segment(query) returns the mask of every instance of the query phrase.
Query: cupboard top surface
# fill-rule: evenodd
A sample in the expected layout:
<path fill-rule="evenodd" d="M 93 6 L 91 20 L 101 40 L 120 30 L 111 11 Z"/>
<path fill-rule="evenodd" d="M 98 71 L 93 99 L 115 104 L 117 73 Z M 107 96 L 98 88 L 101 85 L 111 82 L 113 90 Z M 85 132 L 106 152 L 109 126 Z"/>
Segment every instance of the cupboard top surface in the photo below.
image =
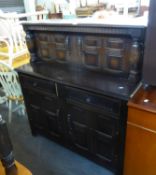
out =
<path fill-rule="evenodd" d="M 36 31 L 47 31 L 45 32 L 51 31 L 60 32 L 83 33 L 112 35 L 127 36 L 134 38 L 138 40 L 144 40 L 144 38 L 146 30 L 146 25 L 142 24 L 138 22 L 133 23 L 129 18 L 127 21 L 124 20 L 112 20 L 117 23 L 111 23 L 109 20 L 107 22 L 95 20 L 96 19 L 89 19 L 89 22 L 84 22 L 84 19 L 66 20 L 61 20 L 63 19 L 59 20 L 49 20 L 39 21 L 29 22 L 25 22 L 21 23 L 23 24 L 25 30 Z M 122 24 L 118 23 L 117 22 L 122 21 Z M 127 22 L 128 23 L 124 23 L 124 21 Z"/>
<path fill-rule="evenodd" d="M 42 61 L 42 62 L 33 63 L 25 65 L 17 69 L 17 71 L 28 75 L 32 75 L 36 76 L 40 78 L 49 79 L 62 84 L 94 92 L 109 96 L 114 97 L 125 100 L 128 100 L 129 97 L 133 91 L 136 86 L 136 84 L 130 84 L 126 78 L 121 78 L 116 76 L 112 76 L 91 71 L 84 69 L 79 68 L 72 65 L 67 65 L 61 64 L 54 62 L 46 62 Z"/>
<path fill-rule="evenodd" d="M 131 107 L 137 108 L 143 110 L 151 112 L 156 113 L 156 89 L 153 87 L 149 87 L 146 89 L 145 89 L 142 87 L 141 87 L 134 96 L 128 103 L 128 106 Z"/>
<path fill-rule="evenodd" d="M 57 19 L 49 20 L 28 22 L 26 21 L 22 22 L 25 24 L 32 24 L 55 25 L 63 25 L 80 26 L 99 26 L 106 27 L 104 26 L 119 27 L 131 27 L 143 28 L 147 26 L 147 22 L 148 22 L 147 18 L 139 17 L 141 18 L 133 18 L 127 17 L 118 16 L 114 17 L 111 17 L 107 19 L 100 19 L 90 18 L 72 19 Z"/>

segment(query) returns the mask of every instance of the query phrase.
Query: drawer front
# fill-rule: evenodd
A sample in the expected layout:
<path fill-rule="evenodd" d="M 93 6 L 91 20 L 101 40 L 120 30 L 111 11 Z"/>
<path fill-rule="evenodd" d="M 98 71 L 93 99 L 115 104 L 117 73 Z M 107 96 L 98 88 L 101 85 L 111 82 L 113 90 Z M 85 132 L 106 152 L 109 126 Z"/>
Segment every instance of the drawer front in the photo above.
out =
<path fill-rule="evenodd" d="M 66 91 L 66 96 L 67 100 L 72 100 L 77 102 L 84 103 L 93 107 L 98 108 L 106 112 L 111 113 L 118 115 L 120 112 L 120 101 L 118 100 L 103 96 L 95 95 L 91 93 L 85 91 L 79 90 L 73 88 L 67 87 L 65 87 Z"/>
<path fill-rule="evenodd" d="M 23 86 L 30 89 L 39 90 L 44 92 L 42 93 L 51 93 L 55 95 L 56 95 L 56 92 L 55 83 L 52 82 L 47 80 L 39 79 L 31 77 L 25 76 L 20 76 L 20 80 L 22 85 Z"/>
<path fill-rule="evenodd" d="M 131 107 L 129 107 L 128 110 L 128 123 L 130 123 L 134 125 L 139 126 L 143 128 L 149 129 L 150 130 L 154 130 L 152 131 L 156 132 L 156 120 L 155 113 L 154 113 L 140 109 L 135 108 Z"/>

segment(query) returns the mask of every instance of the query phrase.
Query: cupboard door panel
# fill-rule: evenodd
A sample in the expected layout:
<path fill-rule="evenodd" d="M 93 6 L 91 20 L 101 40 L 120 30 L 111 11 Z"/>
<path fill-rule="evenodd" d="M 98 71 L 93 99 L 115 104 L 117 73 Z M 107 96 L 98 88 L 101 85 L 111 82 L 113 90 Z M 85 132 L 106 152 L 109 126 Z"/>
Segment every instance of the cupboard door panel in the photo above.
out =
<path fill-rule="evenodd" d="M 42 105 L 42 109 L 45 110 L 52 111 L 50 112 L 56 113 L 58 108 L 59 108 L 60 104 L 59 103 L 59 99 L 58 101 L 57 97 L 55 97 L 48 95 L 44 95 L 42 99 L 43 100 Z"/>
<path fill-rule="evenodd" d="M 93 113 L 95 114 L 93 116 L 92 114 L 93 121 L 92 123 L 94 130 L 99 131 L 104 134 L 109 138 L 113 138 L 111 139 L 115 138 L 118 133 L 117 131 L 119 130 L 119 126 L 118 128 L 119 122 L 118 124 L 119 120 L 118 119 L 112 118 L 111 117 L 104 114 Z"/>
<path fill-rule="evenodd" d="M 112 164 L 113 160 L 114 160 L 115 152 L 115 146 L 113 142 L 110 138 L 106 137 L 106 135 L 101 132 L 97 131 L 96 130 L 94 134 L 95 148 L 95 156 L 101 160 L 105 163 Z"/>
<path fill-rule="evenodd" d="M 68 61 L 71 50 L 71 36 L 69 36 L 65 34 L 55 34 L 54 37 L 55 51 L 56 57 L 56 61 L 60 62 L 64 63 L 62 62 L 66 62 Z"/>
<path fill-rule="evenodd" d="M 47 121 L 47 127 L 49 128 L 47 128 L 50 135 L 58 138 L 59 136 L 60 138 L 60 124 L 58 120 L 59 115 L 59 111 L 58 109 L 56 113 L 53 113 L 53 112 L 46 110 L 44 110 L 43 115 L 44 116 L 46 117 Z"/>
<path fill-rule="evenodd" d="M 126 142 L 125 155 L 124 170 L 124 174 L 127 175 L 140 175 L 138 174 L 145 175 L 155 175 L 155 171 L 156 163 L 155 159 L 156 151 L 156 131 L 149 129 L 151 128 L 146 128 L 143 126 L 139 125 L 135 123 L 129 123 L 128 121 L 127 127 Z M 144 120 L 146 121 L 152 118 L 148 118 Z M 139 117 L 141 118 L 145 114 L 141 114 L 143 115 Z M 149 115 L 147 114 L 146 114 L 146 117 Z M 153 114 L 152 115 L 155 117 Z"/>
<path fill-rule="evenodd" d="M 48 131 L 50 135 L 59 138 L 57 137 L 61 137 L 62 129 L 62 120 L 63 120 L 60 115 L 60 110 L 61 106 L 59 101 L 57 97 L 52 96 L 48 95 L 47 95 L 42 98 L 42 113 L 43 117 L 45 116 L 47 120 Z"/>
<path fill-rule="evenodd" d="M 47 126 L 47 122 L 45 116 L 43 117 L 41 113 L 41 108 L 38 106 L 31 104 L 30 105 L 28 110 L 29 112 L 28 111 L 30 118 L 33 122 L 34 126 L 38 129 L 42 130 L 46 130 Z"/>
<path fill-rule="evenodd" d="M 81 124 L 77 122 L 72 122 L 72 127 L 70 131 L 72 136 L 72 140 L 73 140 L 75 146 L 83 150 L 88 151 L 89 147 L 88 133 L 87 126 Z"/>
<path fill-rule="evenodd" d="M 69 105 L 68 103 L 67 112 L 68 110 L 67 119 L 67 128 L 69 136 L 69 138 L 74 145 L 78 148 L 84 151 L 88 151 L 89 149 L 90 144 L 89 141 L 89 136 L 88 119 L 87 112 L 82 108 L 73 105 Z"/>
<path fill-rule="evenodd" d="M 39 93 L 35 91 L 31 91 L 28 89 L 23 88 L 24 98 L 25 98 L 26 106 L 28 114 L 28 116 L 30 120 L 37 129 L 42 130 L 47 130 L 47 120 L 45 116 L 43 115 L 42 114 L 42 110 L 41 108 L 42 104 L 42 100 L 43 94 Z"/>
<path fill-rule="evenodd" d="M 82 42 L 82 49 L 83 63 L 85 67 L 95 69 L 100 69 L 101 65 L 101 55 L 102 45 L 102 41 L 99 37 L 89 36 L 85 36 Z"/>

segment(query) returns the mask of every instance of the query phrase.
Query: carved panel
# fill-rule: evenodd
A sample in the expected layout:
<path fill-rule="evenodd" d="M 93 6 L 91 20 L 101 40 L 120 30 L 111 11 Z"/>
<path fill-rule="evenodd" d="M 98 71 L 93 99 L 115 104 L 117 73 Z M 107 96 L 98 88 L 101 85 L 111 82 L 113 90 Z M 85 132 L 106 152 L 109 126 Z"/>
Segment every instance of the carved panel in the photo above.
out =
<path fill-rule="evenodd" d="M 130 81 L 137 81 L 139 73 L 139 69 L 141 68 L 141 55 L 142 51 L 141 50 L 142 40 L 139 40 L 139 38 L 133 38 L 128 35 L 115 35 L 97 34 L 97 35 L 89 33 L 80 33 L 74 32 L 76 33 L 66 32 L 43 31 L 33 31 L 34 35 L 34 39 L 36 44 L 35 49 L 36 54 L 40 59 L 48 61 L 55 61 L 61 63 L 71 63 L 87 69 L 93 70 L 101 72 L 105 72 L 114 75 L 123 76 L 129 78 Z M 118 29 L 113 29 L 116 31 Z"/>

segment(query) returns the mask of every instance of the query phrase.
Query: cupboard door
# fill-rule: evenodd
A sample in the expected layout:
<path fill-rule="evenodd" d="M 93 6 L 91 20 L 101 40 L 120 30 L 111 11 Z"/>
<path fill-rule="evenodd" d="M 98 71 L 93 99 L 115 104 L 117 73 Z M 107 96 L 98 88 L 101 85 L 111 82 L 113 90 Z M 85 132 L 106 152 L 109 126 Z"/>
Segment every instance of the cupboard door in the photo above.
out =
<path fill-rule="evenodd" d="M 42 114 L 41 106 L 42 102 L 42 98 L 43 94 L 38 92 L 27 89 L 25 89 L 23 88 L 24 95 L 27 109 L 28 115 L 30 122 L 32 122 L 34 127 L 40 130 L 47 130 L 47 120 L 45 116 L 43 115 Z"/>
<path fill-rule="evenodd" d="M 95 112 L 90 112 L 90 127 L 92 131 L 93 149 L 94 156 L 100 161 L 105 164 L 109 165 L 110 167 L 114 167 L 116 163 L 116 158 L 118 146 L 117 143 L 117 139 L 119 135 L 119 121 L 117 118 L 113 118 L 113 117 L 107 114 Z"/>
<path fill-rule="evenodd" d="M 92 116 L 92 121 L 93 119 L 92 126 L 95 131 L 103 133 L 107 137 L 111 139 L 113 139 L 118 135 L 119 125 L 119 120 L 110 116 L 107 114 L 93 113 Z"/>
<path fill-rule="evenodd" d="M 112 138 L 106 135 L 102 132 L 98 131 L 94 131 L 94 154 L 98 160 L 102 161 L 103 163 L 108 165 L 112 167 L 113 166 L 113 162 L 115 157 L 115 143 Z"/>
<path fill-rule="evenodd" d="M 49 111 L 47 110 L 43 111 L 42 115 L 43 113 L 43 115 L 47 120 L 47 126 L 48 132 L 51 136 L 58 137 L 56 138 L 60 137 L 59 123 L 58 119 L 59 115 L 58 117 L 59 113 L 59 108 L 56 113 L 51 112 L 53 111 Z"/>
<path fill-rule="evenodd" d="M 89 136 L 88 119 L 87 112 L 83 108 L 73 105 L 68 104 L 68 105 L 67 109 L 68 113 L 66 117 L 67 123 L 67 128 L 69 137 L 71 141 L 75 146 L 81 150 L 86 151 L 90 150 L 89 149 L 90 144 L 89 141 Z"/>
<path fill-rule="evenodd" d="M 59 138 L 57 137 L 61 137 L 62 129 L 62 120 L 59 115 L 60 115 L 60 107 L 58 99 L 54 97 L 50 96 L 44 96 L 42 100 L 42 112 L 43 118 L 44 116 L 47 120 L 48 131 L 50 135 Z"/>
<path fill-rule="evenodd" d="M 147 128 L 143 126 L 139 125 L 135 123 L 128 122 L 127 128 L 126 141 L 125 151 L 124 170 L 124 175 L 140 175 L 138 174 L 145 175 L 155 175 L 156 159 L 155 160 L 156 150 L 156 131 L 150 128 Z M 155 115 L 154 113 L 149 117 L 147 113 L 143 111 L 141 116 L 137 116 L 141 118 L 146 115 L 147 119 L 144 118 L 144 122 L 150 123 L 149 120 L 151 119 L 154 121 Z M 153 115 L 153 119 L 151 118 L 149 118 Z"/>

